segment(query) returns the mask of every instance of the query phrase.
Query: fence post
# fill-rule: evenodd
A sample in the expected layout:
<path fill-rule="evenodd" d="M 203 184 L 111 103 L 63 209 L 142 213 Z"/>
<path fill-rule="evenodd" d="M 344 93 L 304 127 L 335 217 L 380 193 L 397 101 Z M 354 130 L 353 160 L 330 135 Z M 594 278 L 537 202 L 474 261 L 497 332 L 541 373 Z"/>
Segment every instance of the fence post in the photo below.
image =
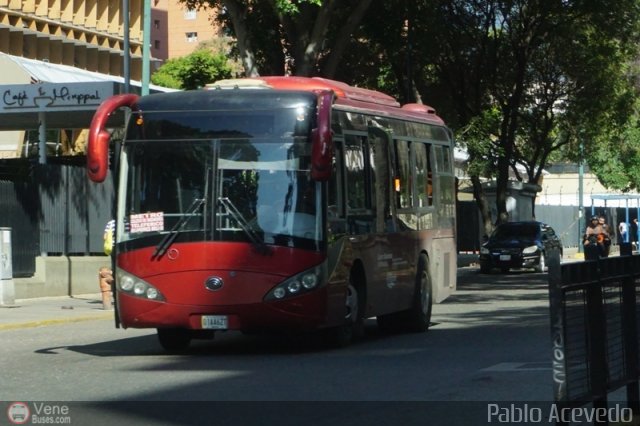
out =
<path fill-rule="evenodd" d="M 626 364 L 625 379 L 629 381 L 626 387 L 628 405 L 632 410 L 634 416 L 640 415 L 640 393 L 638 377 L 639 372 L 638 357 L 638 344 L 636 287 L 635 282 L 636 278 L 640 273 L 640 256 L 630 256 L 626 262 L 625 269 L 629 275 L 624 279 L 623 286 L 622 300 L 623 304 L 622 311 L 623 337 Z"/>
<path fill-rule="evenodd" d="M 593 407 L 606 409 L 608 404 L 607 371 L 607 363 L 606 354 L 607 350 L 606 329 L 606 318 L 603 305 L 602 276 L 602 262 L 612 259 L 598 259 L 598 278 L 597 282 L 588 286 L 586 290 L 587 316 L 587 331 L 590 341 L 588 351 L 590 363 L 589 373 L 593 398 Z"/>
<path fill-rule="evenodd" d="M 567 393 L 566 368 L 564 330 L 563 305 L 562 304 L 563 298 L 561 265 L 560 258 L 560 251 L 554 248 L 547 252 L 548 279 L 549 285 L 550 318 L 552 349 L 552 360 L 553 382 L 554 400 L 559 403 L 566 402 L 568 398 Z"/>
<path fill-rule="evenodd" d="M 12 261 L 13 262 L 11 247 L 11 228 L 0 228 L 0 305 L 11 305 L 15 303 L 15 289 L 13 279 Z"/>

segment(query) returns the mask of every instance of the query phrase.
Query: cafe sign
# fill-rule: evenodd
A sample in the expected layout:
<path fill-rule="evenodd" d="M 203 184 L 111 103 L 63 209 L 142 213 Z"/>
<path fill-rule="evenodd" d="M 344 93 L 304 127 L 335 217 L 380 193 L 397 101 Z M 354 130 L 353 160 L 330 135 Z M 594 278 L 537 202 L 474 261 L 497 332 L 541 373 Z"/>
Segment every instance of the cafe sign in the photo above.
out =
<path fill-rule="evenodd" d="M 63 109 L 84 110 L 94 110 L 106 99 L 114 94 L 114 82 L 103 82 L 52 83 L 13 85 L 0 85 L 0 112 L 14 113 L 19 112 L 38 112 L 59 111 Z"/>

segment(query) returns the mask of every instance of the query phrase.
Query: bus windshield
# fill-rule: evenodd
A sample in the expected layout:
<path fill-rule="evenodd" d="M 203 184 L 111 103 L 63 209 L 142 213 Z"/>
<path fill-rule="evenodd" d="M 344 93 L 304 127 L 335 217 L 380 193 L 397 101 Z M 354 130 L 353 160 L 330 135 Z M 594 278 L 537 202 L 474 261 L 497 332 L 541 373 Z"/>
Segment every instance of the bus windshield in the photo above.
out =
<path fill-rule="evenodd" d="M 242 137 L 229 137 L 233 130 L 228 131 L 231 120 L 226 123 L 225 137 L 209 139 L 196 139 L 128 140 L 123 149 L 120 183 L 121 202 L 119 241 L 140 246 L 157 246 L 156 253 L 163 252 L 174 241 L 228 241 L 247 242 L 259 245 L 278 245 L 319 250 L 323 240 L 321 184 L 312 180 L 309 171 L 311 148 L 308 138 L 289 133 L 279 137 L 272 135 L 246 136 L 246 122 Z"/>

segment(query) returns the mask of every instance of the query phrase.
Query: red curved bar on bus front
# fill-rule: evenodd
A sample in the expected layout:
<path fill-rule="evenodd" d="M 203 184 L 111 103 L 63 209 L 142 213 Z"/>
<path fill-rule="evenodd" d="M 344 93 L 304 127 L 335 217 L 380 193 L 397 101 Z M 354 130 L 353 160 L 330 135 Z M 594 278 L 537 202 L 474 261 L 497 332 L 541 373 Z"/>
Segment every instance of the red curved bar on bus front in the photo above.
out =
<path fill-rule="evenodd" d="M 132 94 L 124 94 L 110 97 L 101 104 L 94 115 L 90 126 L 87 150 L 87 172 L 90 179 L 95 182 L 103 182 L 107 175 L 108 163 L 108 155 L 110 134 L 105 128 L 109 116 L 116 110 L 121 107 L 127 107 L 131 108 L 138 98 L 138 95 Z"/>
<path fill-rule="evenodd" d="M 331 175 L 332 166 L 333 146 L 331 126 L 331 111 L 334 95 L 332 91 L 321 91 L 318 95 L 317 128 L 312 131 L 312 159 L 311 178 L 317 181 L 324 181 L 329 179 Z"/>

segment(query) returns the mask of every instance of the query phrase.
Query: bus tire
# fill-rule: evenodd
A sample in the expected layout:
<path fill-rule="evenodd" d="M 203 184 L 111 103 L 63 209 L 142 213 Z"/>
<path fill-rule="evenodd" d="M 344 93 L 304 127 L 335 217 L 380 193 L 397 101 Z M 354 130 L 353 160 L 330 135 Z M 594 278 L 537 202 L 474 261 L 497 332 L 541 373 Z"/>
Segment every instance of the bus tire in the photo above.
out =
<path fill-rule="evenodd" d="M 417 270 L 413 305 L 407 313 L 407 327 L 409 331 L 418 332 L 424 332 L 428 330 L 430 325 L 432 309 L 432 284 L 428 264 L 428 260 L 426 254 L 421 254 L 418 260 L 418 265 Z"/>
<path fill-rule="evenodd" d="M 182 352 L 188 348 L 191 340 L 191 336 L 188 330 L 177 328 L 158 328 L 157 331 L 160 344 L 167 352 Z"/>
<path fill-rule="evenodd" d="M 345 300 L 345 313 L 344 324 L 327 329 L 325 335 L 328 345 L 332 347 L 339 348 L 348 346 L 355 338 L 360 337 L 364 331 L 364 323 L 362 314 L 364 305 L 363 300 L 363 293 L 353 284 L 353 278 L 351 278 L 348 284 Z"/>

